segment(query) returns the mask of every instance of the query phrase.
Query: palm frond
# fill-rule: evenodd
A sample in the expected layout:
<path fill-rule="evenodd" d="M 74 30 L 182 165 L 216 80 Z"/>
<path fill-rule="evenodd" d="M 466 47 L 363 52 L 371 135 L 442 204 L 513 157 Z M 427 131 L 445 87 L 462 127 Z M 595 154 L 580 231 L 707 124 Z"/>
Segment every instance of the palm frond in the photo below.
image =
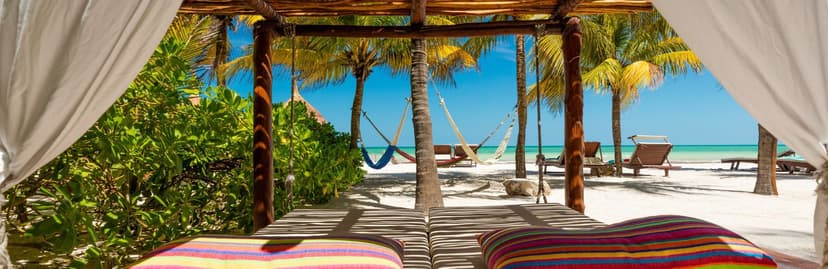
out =
<path fill-rule="evenodd" d="M 614 83 L 620 80 L 623 68 L 618 60 L 612 58 L 608 58 L 603 62 L 582 74 L 582 82 L 584 86 L 591 87 L 599 92 L 605 92 L 612 89 Z"/>
<path fill-rule="evenodd" d="M 624 67 L 620 81 L 615 85 L 620 92 L 622 100 L 622 104 L 628 105 L 634 103 L 639 98 L 638 89 L 643 88 L 655 89 L 663 80 L 663 73 L 660 67 L 647 61 L 638 61 Z"/>
<path fill-rule="evenodd" d="M 676 75 L 688 73 L 690 71 L 697 72 L 701 72 L 703 68 L 703 65 L 701 61 L 694 52 L 687 50 L 683 51 L 678 51 L 665 53 L 654 56 L 651 61 L 652 63 L 661 67 L 665 73 L 675 76 Z"/>

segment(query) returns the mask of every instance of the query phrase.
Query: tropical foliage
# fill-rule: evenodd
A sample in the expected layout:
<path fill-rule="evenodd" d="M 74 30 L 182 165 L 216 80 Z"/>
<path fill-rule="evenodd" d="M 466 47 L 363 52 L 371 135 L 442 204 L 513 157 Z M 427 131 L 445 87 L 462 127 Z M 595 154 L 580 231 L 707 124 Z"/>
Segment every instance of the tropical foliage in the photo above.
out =
<path fill-rule="evenodd" d="M 643 13 L 634 15 L 605 15 L 587 16 L 581 19 L 581 28 L 583 32 L 583 44 L 581 57 L 582 81 L 584 86 L 612 96 L 612 128 L 615 153 L 616 175 L 621 176 L 621 137 L 620 114 L 622 107 L 628 106 L 638 100 L 640 89 L 648 88 L 653 89 L 657 88 L 663 80 L 665 75 L 680 75 L 691 71 L 700 72 L 703 64 L 661 16 L 656 13 Z M 538 48 L 543 70 L 541 84 L 543 102 L 555 112 L 563 109 L 564 71 L 560 36 L 545 36 L 539 40 Z M 534 96 L 536 87 L 532 86 L 529 96 Z"/>
<path fill-rule="evenodd" d="M 203 233 L 249 234 L 252 228 L 252 170 L 250 156 L 252 145 L 252 101 L 224 87 L 205 88 L 196 71 L 205 45 L 200 37 L 207 32 L 192 28 L 194 24 L 180 23 L 192 17 L 183 17 L 176 21 L 149 61 L 126 92 L 78 142 L 27 180 L 5 194 L 10 203 L 6 210 L 9 230 L 25 233 L 27 245 L 35 245 L 47 255 L 63 257 L 72 263 L 57 266 L 112 268 L 129 263 L 148 250 L 179 237 Z M 293 152 L 296 178 L 294 200 L 285 202 L 287 195 L 280 189 L 275 194 L 277 218 L 297 204 L 324 203 L 363 178 L 360 152 L 347 149 L 349 135 L 336 132 L 330 124 L 321 124 L 306 114 L 303 105 L 294 104 L 294 147 L 291 151 L 288 127 L 291 106 L 274 105 L 274 137 L 282 138 L 274 142 L 275 177 L 283 180 L 288 170 L 288 154 Z M 199 105 L 191 105 L 187 96 L 200 93 L 203 97 Z M 12 252 L 19 245 L 11 241 Z"/>

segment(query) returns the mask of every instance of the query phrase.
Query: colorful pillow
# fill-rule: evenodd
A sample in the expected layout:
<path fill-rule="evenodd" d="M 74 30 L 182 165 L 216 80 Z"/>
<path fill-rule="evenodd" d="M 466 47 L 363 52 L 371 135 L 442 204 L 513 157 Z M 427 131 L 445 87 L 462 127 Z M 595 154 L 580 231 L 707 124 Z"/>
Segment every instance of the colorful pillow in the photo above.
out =
<path fill-rule="evenodd" d="M 592 230 L 564 230 L 546 227 L 528 227 L 499 229 L 481 234 L 478 238 L 482 251 L 484 262 L 491 268 L 636 268 L 777 268 L 774 260 L 765 252 L 737 234 L 714 224 L 694 218 L 679 216 L 654 216 L 631 220 Z"/>
<path fill-rule="evenodd" d="M 359 235 L 344 235 L 343 236 L 287 237 L 202 236 L 181 239 L 171 242 L 152 251 L 130 267 L 134 269 L 159 268 L 241 268 L 245 269 L 264 268 L 324 268 L 328 269 L 343 268 L 378 269 L 402 268 L 403 242 L 379 236 Z"/>

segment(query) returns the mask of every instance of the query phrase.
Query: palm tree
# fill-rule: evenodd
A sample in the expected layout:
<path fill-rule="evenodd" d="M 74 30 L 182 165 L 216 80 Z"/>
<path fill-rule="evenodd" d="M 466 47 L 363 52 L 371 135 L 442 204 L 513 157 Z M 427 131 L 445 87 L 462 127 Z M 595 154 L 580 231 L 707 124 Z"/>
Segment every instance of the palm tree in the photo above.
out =
<path fill-rule="evenodd" d="M 621 109 L 637 101 L 639 96 L 639 89 L 646 88 L 655 89 L 663 80 L 665 74 L 674 75 L 684 74 L 690 71 L 698 72 L 702 71 L 702 63 L 658 13 L 643 13 L 635 15 L 606 15 L 588 16 L 581 20 L 584 40 L 581 58 L 583 76 L 582 82 L 585 86 L 590 87 L 601 93 L 610 93 L 612 97 L 612 127 L 616 176 L 621 176 L 621 136 L 620 113 Z M 563 64 L 561 48 L 561 40 L 559 36 L 547 36 L 540 39 L 539 47 L 543 69 L 542 77 L 544 102 L 554 111 L 560 111 L 563 106 Z"/>
<path fill-rule="evenodd" d="M 527 114 L 526 72 L 525 49 L 525 37 L 522 35 L 515 35 L 515 44 L 516 58 L 515 56 L 517 71 L 516 79 L 517 87 L 517 105 L 518 127 L 518 133 L 515 152 L 515 178 L 526 178 L 525 154 Z"/>
<path fill-rule="evenodd" d="M 753 192 L 758 194 L 771 195 L 778 195 L 776 184 L 776 168 L 777 146 L 777 140 L 773 134 L 768 131 L 760 124 L 758 127 L 759 140 L 758 138 L 758 158 L 757 178 Z"/>
<path fill-rule="evenodd" d="M 211 38 L 210 42 L 211 46 L 206 49 L 207 57 L 204 59 L 210 64 L 209 80 L 216 79 L 217 85 L 222 86 L 226 86 L 226 78 L 218 69 L 229 60 L 231 47 L 228 31 L 235 31 L 234 17 L 223 15 L 210 16 L 212 20 L 209 33 Z"/>

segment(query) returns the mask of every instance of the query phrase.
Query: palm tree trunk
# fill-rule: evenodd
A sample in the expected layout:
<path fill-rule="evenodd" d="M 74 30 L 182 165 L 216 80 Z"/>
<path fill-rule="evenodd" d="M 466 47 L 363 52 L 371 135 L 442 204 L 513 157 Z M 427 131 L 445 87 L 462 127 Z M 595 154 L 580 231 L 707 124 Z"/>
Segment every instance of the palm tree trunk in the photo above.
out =
<path fill-rule="evenodd" d="M 362 106 L 364 91 L 364 85 L 366 78 L 364 75 L 358 74 L 358 72 L 355 72 L 356 83 L 356 87 L 352 107 L 351 120 L 350 131 L 351 135 L 351 139 L 349 147 L 353 149 L 357 148 L 357 143 L 360 136 L 360 115 L 362 111 Z"/>
<path fill-rule="evenodd" d="M 758 149 L 758 157 L 757 179 L 755 184 L 754 193 L 768 195 L 778 195 L 776 187 L 776 168 L 777 146 L 777 139 L 760 124 L 758 127 L 759 138 Z"/>
<path fill-rule="evenodd" d="M 515 152 L 515 162 L 516 166 L 515 175 L 516 178 L 526 178 L 525 144 L 527 117 L 526 81 L 525 50 L 525 40 L 523 35 L 517 35 L 515 36 L 517 76 L 517 106 L 518 128 L 518 133 Z"/>
<path fill-rule="evenodd" d="M 215 47 L 215 53 L 212 65 L 212 72 L 216 79 L 218 86 L 226 86 L 226 77 L 218 71 L 219 67 L 225 64 L 229 56 L 229 49 L 228 47 L 229 43 L 228 28 L 232 27 L 232 17 L 228 16 L 220 15 L 213 18 L 218 20 L 218 29 Z"/>
<path fill-rule="evenodd" d="M 612 88 L 612 130 L 614 150 L 615 172 L 615 176 L 622 177 L 622 163 L 623 159 L 621 151 L 621 135 L 620 112 L 621 102 L 620 98 L 620 94 L 618 90 Z"/>
<path fill-rule="evenodd" d="M 415 208 L 420 209 L 427 213 L 430 208 L 443 206 L 442 194 L 438 177 L 434 155 L 432 128 L 428 103 L 427 80 L 427 75 L 428 69 L 427 64 L 426 43 L 424 39 L 412 39 L 412 44 L 411 49 L 412 53 L 411 86 L 412 109 L 416 154 L 416 185 Z"/>

